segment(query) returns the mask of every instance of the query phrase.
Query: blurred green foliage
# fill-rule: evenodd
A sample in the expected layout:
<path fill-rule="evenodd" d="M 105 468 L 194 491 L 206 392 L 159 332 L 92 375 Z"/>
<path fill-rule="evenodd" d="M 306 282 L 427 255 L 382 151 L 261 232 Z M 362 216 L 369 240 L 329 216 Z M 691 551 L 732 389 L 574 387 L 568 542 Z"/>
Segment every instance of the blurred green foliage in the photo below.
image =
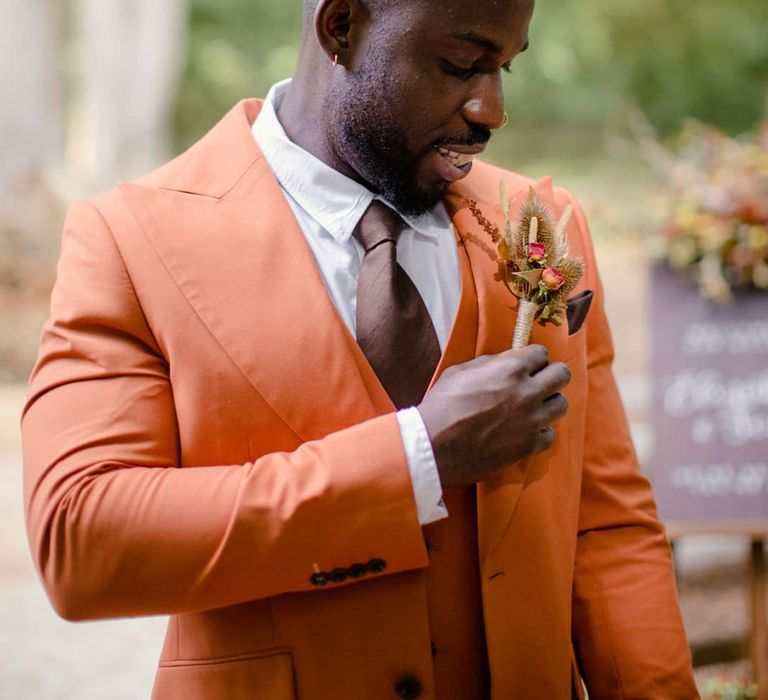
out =
<path fill-rule="evenodd" d="M 186 70 L 180 89 L 175 121 L 177 139 L 180 146 L 185 146 L 198 138 L 241 98 L 254 96 L 264 96 L 271 84 L 292 74 L 298 55 L 301 32 L 302 0 L 190 0 L 191 11 Z"/>
<path fill-rule="evenodd" d="M 513 125 L 555 125 L 577 129 L 600 128 L 630 108 L 639 108 L 662 134 L 672 132 L 687 115 L 709 122 L 732 134 L 751 128 L 765 113 L 768 93 L 768 0 L 559 0 L 547 3 L 539 1 L 531 30 L 531 49 L 515 61 L 512 75 L 505 78 L 507 102 Z M 244 96 L 263 95 L 272 83 L 291 74 L 298 54 L 301 25 L 301 0 L 192 0 L 188 61 L 175 119 L 180 147 L 196 139 L 235 102 Z"/>

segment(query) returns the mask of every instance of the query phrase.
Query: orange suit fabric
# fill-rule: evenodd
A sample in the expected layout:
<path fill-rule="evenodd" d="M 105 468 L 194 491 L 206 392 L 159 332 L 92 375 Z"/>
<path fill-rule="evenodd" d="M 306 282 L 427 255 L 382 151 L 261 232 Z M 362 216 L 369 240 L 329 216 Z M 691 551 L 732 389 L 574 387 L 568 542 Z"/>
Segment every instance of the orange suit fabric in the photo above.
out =
<path fill-rule="evenodd" d="M 494 247 L 467 207 L 473 199 L 487 218 L 499 222 L 499 180 L 520 203 L 531 185 L 558 216 L 570 202 L 576 213 L 567 230 L 571 251 L 587 261 L 581 289 L 594 289 L 596 300 L 583 327 L 570 336 L 566 326 L 536 327 L 532 341 L 547 345 L 552 361 L 566 361 L 574 375 L 565 392 L 570 404 L 555 447 L 472 488 L 452 493 L 454 534 L 448 521 L 420 528 L 394 407 L 331 302 L 298 224 L 249 129 L 262 103 L 250 99 L 238 105 L 196 145 L 155 173 L 72 207 L 64 227 L 58 274 L 22 421 L 27 524 L 33 556 L 53 606 L 67 620 L 162 614 L 171 615 L 152 697 L 162 700 L 461 698 L 439 682 L 443 672 L 479 689 L 478 665 L 432 639 L 436 632 L 461 640 L 465 626 L 485 644 L 493 700 L 557 700 L 580 697 L 583 677 L 592 699 L 687 700 L 697 697 L 677 601 L 668 543 L 646 478 L 640 473 L 612 372 L 612 345 L 586 221 L 572 197 L 546 179 L 536 182 L 477 161 L 469 177 L 449 188 L 446 200 L 456 231 L 463 288 L 452 331 L 433 381 L 449 366 L 510 348 L 517 303 L 495 277 Z M 352 569 L 360 575 L 313 586 L 312 573 Z M 448 532 L 448 550 L 471 532 L 467 546 L 447 553 L 440 532 Z"/>

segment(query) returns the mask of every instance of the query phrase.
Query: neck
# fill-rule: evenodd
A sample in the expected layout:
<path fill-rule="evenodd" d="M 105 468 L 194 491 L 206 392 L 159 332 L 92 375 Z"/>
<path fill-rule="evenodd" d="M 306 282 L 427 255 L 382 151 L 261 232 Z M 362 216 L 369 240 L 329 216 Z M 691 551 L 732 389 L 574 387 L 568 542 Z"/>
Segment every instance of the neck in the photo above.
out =
<path fill-rule="evenodd" d="M 358 174 L 334 151 L 326 129 L 326 107 L 324 101 L 330 79 L 330 71 L 307 70 L 300 63 L 278 109 L 277 116 L 288 137 L 296 144 L 335 170 L 361 183 Z M 328 61 L 323 54 L 322 59 Z"/>

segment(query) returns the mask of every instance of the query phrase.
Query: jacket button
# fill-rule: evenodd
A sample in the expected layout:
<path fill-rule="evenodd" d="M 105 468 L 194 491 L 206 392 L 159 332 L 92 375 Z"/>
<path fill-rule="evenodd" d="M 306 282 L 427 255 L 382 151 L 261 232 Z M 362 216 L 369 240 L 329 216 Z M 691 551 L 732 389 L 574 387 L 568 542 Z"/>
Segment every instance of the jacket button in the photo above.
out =
<path fill-rule="evenodd" d="M 408 700 L 412 700 L 419 697 L 422 692 L 422 686 L 419 680 L 412 676 L 404 676 L 395 683 L 395 691 L 398 697 Z"/>
<path fill-rule="evenodd" d="M 310 583 L 315 586 L 325 586 L 328 582 L 329 578 L 327 573 L 323 572 L 315 572 L 310 578 Z"/>
<path fill-rule="evenodd" d="M 376 574 L 382 572 L 386 568 L 387 564 L 385 560 L 377 558 L 375 558 L 368 561 L 367 566 L 368 571 Z"/>
<path fill-rule="evenodd" d="M 328 576 L 329 580 L 334 583 L 340 583 L 344 581 L 348 578 L 348 571 L 343 568 L 337 568 L 332 570 Z"/>
<path fill-rule="evenodd" d="M 364 576 L 368 573 L 368 569 L 366 564 L 361 563 L 355 563 L 350 566 L 348 572 L 349 576 L 353 578 L 360 578 Z"/>

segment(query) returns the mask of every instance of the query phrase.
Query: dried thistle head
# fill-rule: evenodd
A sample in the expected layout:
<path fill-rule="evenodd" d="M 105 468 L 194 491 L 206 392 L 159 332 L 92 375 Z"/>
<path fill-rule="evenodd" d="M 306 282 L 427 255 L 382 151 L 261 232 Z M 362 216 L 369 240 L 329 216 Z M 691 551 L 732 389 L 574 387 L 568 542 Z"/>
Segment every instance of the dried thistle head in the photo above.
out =
<path fill-rule="evenodd" d="M 572 212 L 570 204 L 565 210 L 556 226 L 549 211 L 533 188 L 529 188 L 528 197 L 520 212 L 518 220 L 513 222 L 505 185 L 502 181 L 500 188 L 502 212 L 504 216 L 503 230 L 484 217 L 476 202 L 469 200 L 469 207 L 475 219 L 496 245 L 499 254 L 498 267 L 493 279 L 504 283 L 512 294 L 538 305 L 540 321 L 560 324 L 568 297 L 584 275 L 584 263 L 582 259 L 568 257 L 568 248 L 565 231 Z"/>
<path fill-rule="evenodd" d="M 526 260 L 528 256 L 529 235 L 533 227 L 536 231 L 536 241 L 546 247 L 547 253 L 544 263 L 550 266 L 555 260 L 555 229 L 548 210 L 534 190 L 530 187 L 527 199 L 521 210 L 518 225 L 513 238 L 515 259 Z"/>
<path fill-rule="evenodd" d="M 564 282 L 557 295 L 563 300 L 567 299 L 583 277 L 585 266 L 583 259 L 579 258 L 567 257 L 558 265 L 558 270 L 564 278 Z"/>
<path fill-rule="evenodd" d="M 568 204 L 556 226 L 554 236 L 554 245 L 553 258 L 556 263 L 566 258 L 569 252 L 567 240 L 565 234 L 567 226 L 573 213 L 573 208 L 571 204 Z"/>

